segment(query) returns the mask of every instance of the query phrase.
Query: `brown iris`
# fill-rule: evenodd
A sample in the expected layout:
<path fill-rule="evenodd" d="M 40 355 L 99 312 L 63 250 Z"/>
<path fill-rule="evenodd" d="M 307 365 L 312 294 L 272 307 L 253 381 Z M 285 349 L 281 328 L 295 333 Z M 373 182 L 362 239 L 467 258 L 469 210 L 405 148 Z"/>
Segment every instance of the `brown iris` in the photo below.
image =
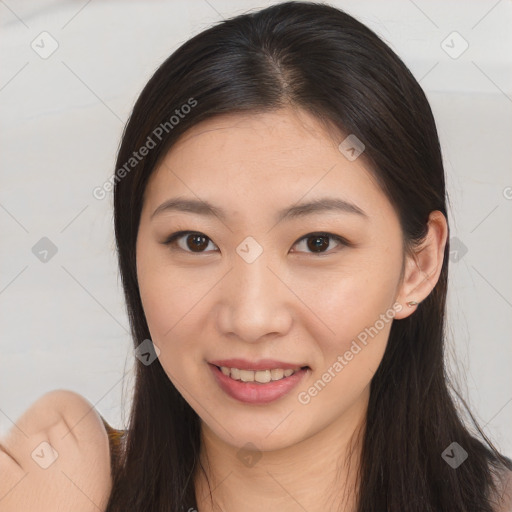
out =
<path fill-rule="evenodd" d="M 307 243 L 308 249 L 312 251 L 313 252 L 321 251 L 328 247 L 329 245 L 329 237 L 327 236 L 317 236 L 319 235 L 315 236 L 308 237 L 308 241 Z M 318 241 L 323 241 L 324 242 L 320 242 Z"/>
<path fill-rule="evenodd" d="M 208 245 L 208 240 L 209 240 L 206 236 L 198 234 L 191 234 L 186 237 L 187 247 L 194 251 L 200 252 L 205 249 Z M 192 239 L 193 240 L 190 244 L 188 241 Z"/>

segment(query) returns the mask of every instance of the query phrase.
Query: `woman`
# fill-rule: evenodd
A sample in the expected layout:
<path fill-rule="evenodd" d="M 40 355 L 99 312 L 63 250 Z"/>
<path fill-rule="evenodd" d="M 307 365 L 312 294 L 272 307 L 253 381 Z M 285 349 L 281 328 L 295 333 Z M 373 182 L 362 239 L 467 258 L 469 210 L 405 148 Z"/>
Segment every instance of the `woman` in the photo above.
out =
<path fill-rule="evenodd" d="M 497 451 L 479 429 L 484 442 L 476 438 L 464 424 L 449 391 L 443 356 L 449 245 L 444 171 L 435 122 L 424 92 L 401 60 L 369 29 L 344 12 L 324 4 L 287 2 L 222 22 L 187 41 L 161 65 L 138 98 L 120 146 L 114 179 L 115 236 L 137 360 L 134 400 L 128 429 L 121 436 L 107 425 L 113 451 L 112 485 L 105 490 L 107 512 L 134 511 L 326 510 L 411 512 L 511 510 L 512 498 L 508 489 L 512 462 Z"/>

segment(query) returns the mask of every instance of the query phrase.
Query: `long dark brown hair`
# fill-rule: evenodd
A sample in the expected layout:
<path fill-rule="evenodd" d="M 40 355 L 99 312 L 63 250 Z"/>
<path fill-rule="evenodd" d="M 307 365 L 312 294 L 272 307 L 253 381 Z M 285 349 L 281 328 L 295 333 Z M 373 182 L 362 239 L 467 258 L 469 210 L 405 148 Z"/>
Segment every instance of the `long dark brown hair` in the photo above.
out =
<path fill-rule="evenodd" d="M 220 114 L 270 111 L 291 105 L 307 111 L 324 123 L 356 136 L 365 144 L 364 156 L 387 197 L 396 209 L 403 230 L 404 247 L 412 247 L 425 237 L 429 213 L 439 209 L 447 218 L 444 167 L 433 114 L 423 90 L 400 58 L 370 29 L 343 11 L 321 3 L 286 2 L 220 22 L 185 42 L 156 70 L 137 100 L 124 131 L 117 158 L 114 189 L 114 220 L 118 258 L 134 346 L 151 337 L 141 303 L 136 273 L 136 241 L 145 187 L 153 170 L 180 136 L 197 123 Z M 385 354 L 372 382 L 358 475 L 357 512 L 493 512 L 496 493 L 495 480 L 505 468 L 512 469 L 512 462 L 496 450 L 469 413 L 483 441 L 471 433 L 456 405 L 455 395 L 467 406 L 450 384 L 444 362 L 445 314 L 450 241 L 447 241 L 441 274 L 434 289 L 411 316 L 393 322 Z M 118 462 L 113 467 L 113 486 L 107 512 L 183 512 L 195 507 L 194 476 L 199 467 L 200 419 L 176 389 L 157 360 L 147 366 L 137 359 L 133 404 Z M 441 455 L 455 441 L 468 453 L 468 459 L 454 470 Z"/>

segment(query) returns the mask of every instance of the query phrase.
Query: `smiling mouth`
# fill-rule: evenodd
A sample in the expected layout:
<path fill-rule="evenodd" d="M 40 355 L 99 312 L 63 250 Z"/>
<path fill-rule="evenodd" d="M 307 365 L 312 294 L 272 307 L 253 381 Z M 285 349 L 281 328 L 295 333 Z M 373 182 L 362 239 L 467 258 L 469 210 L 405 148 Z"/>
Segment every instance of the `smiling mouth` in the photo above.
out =
<path fill-rule="evenodd" d="M 251 383 L 262 384 L 283 380 L 303 370 L 309 369 L 309 366 L 304 366 L 293 369 L 280 369 L 278 368 L 262 370 L 250 370 L 226 367 L 224 366 L 213 365 L 226 376 L 236 381 Z"/>

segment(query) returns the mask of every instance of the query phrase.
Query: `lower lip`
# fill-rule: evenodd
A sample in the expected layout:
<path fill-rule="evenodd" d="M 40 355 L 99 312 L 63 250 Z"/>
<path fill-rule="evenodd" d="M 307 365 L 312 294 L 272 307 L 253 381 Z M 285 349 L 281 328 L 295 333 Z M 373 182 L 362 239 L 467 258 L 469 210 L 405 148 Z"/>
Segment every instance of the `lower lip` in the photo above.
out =
<path fill-rule="evenodd" d="M 224 392 L 235 399 L 245 403 L 258 404 L 264 404 L 269 403 L 282 397 L 288 393 L 303 379 L 309 368 L 299 370 L 290 376 L 276 381 L 271 381 L 267 383 L 245 382 L 235 380 L 223 374 L 221 370 L 214 365 L 208 363 L 219 385 Z"/>

